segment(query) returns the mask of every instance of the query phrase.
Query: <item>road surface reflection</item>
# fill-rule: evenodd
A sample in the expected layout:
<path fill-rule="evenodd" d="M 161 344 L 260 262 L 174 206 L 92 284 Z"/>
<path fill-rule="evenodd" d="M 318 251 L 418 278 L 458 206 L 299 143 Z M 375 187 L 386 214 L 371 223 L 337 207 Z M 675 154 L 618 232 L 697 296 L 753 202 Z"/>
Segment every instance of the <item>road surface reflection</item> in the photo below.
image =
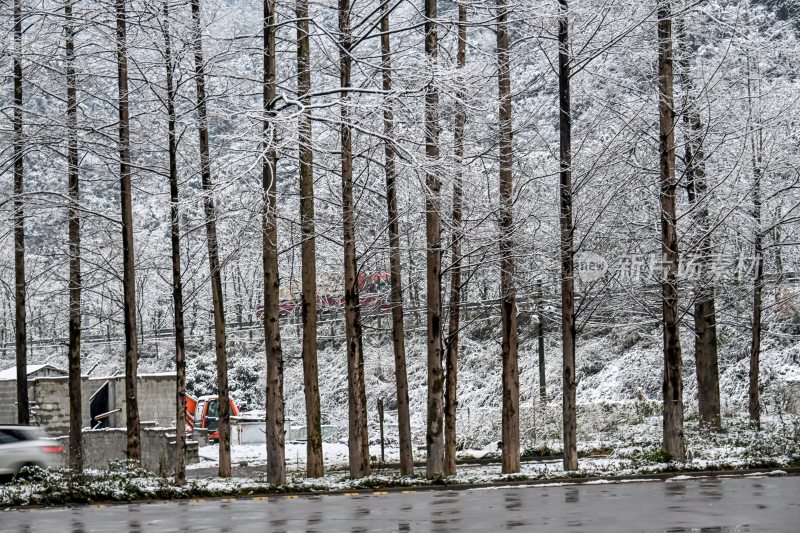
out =
<path fill-rule="evenodd" d="M 678 478 L 667 482 L 653 482 L 544 485 L 488 489 L 405 491 L 300 497 L 275 496 L 267 498 L 201 500 L 0 512 L 0 530 L 4 533 L 109 533 L 184 532 L 188 533 L 315 532 L 431 531 L 436 532 L 487 531 L 613 531 L 794 532 L 800 531 L 800 477 L 750 477 L 746 478 L 695 479 Z"/>

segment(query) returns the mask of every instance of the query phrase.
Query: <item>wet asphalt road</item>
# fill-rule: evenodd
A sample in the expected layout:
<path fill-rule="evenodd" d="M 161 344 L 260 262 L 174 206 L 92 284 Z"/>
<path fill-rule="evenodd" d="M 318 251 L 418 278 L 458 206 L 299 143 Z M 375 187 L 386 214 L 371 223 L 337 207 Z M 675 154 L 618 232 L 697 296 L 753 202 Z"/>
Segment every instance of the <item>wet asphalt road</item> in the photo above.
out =
<path fill-rule="evenodd" d="M 0 532 L 5 533 L 96 533 L 182 532 L 193 533 L 305 532 L 430 531 L 579 531 L 602 532 L 639 531 L 707 531 L 800 532 L 800 477 L 761 477 L 681 480 L 658 482 L 558 486 L 546 485 L 513 488 L 402 492 L 296 497 L 277 496 L 257 499 L 216 500 L 10 511 L 0 513 Z"/>

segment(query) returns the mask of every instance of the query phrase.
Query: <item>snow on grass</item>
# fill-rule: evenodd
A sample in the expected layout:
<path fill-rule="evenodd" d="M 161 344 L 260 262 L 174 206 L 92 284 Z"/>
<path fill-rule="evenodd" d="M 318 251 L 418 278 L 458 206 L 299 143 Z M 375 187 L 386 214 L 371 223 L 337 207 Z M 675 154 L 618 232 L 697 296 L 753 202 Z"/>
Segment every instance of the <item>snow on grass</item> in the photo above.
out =
<path fill-rule="evenodd" d="M 724 432 L 710 433 L 699 429 L 693 419 L 686 423 L 687 460 L 681 463 L 669 461 L 660 448 L 659 416 L 650 416 L 595 435 L 590 443 L 602 442 L 602 449 L 593 451 L 587 442 L 580 444 L 583 451 L 577 471 L 563 471 L 561 458 L 524 461 L 518 474 L 502 474 L 499 462 L 492 462 L 498 451 L 495 445 L 483 450 L 464 450 L 462 457 L 474 458 L 480 451 L 486 464 L 459 464 L 456 476 L 445 478 L 403 477 L 388 469 L 374 468 L 375 474 L 360 480 L 350 480 L 346 472 L 335 468 L 346 466 L 347 446 L 342 443 L 324 443 L 326 476 L 316 479 L 305 478 L 302 474 L 305 457 L 305 443 L 287 442 L 287 462 L 290 466 L 287 483 L 279 487 L 270 484 L 261 476 L 222 479 L 214 477 L 191 480 L 182 486 L 175 485 L 173 481 L 124 464 L 115 464 L 108 470 L 87 472 L 84 478 L 64 470 L 35 470 L 7 485 L 0 487 L 0 507 L 15 507 L 33 504 L 48 505 L 102 501 L 121 501 L 223 496 L 245 496 L 304 492 L 341 491 L 395 487 L 461 484 L 495 484 L 498 488 L 509 483 L 555 481 L 561 483 L 576 483 L 582 478 L 593 478 L 595 483 L 619 482 L 621 476 L 645 476 L 673 472 L 682 476 L 673 479 L 680 481 L 703 471 L 766 468 L 773 470 L 758 475 L 785 475 L 784 468 L 800 466 L 800 434 L 797 421 L 778 417 L 766 417 L 761 431 L 751 430 L 745 418 L 726 418 Z M 263 446 L 233 446 L 234 461 L 262 464 L 265 456 Z M 200 466 L 216 465 L 213 447 L 202 449 L 207 458 Z M 379 446 L 371 446 L 371 454 L 379 453 Z M 391 458 L 397 448 L 389 448 Z"/>
<path fill-rule="evenodd" d="M 231 465 L 250 466 L 266 465 L 266 444 L 258 444 L 238 445 L 234 444 L 231 447 Z M 327 469 L 348 469 L 349 451 L 347 443 L 337 442 L 333 443 L 323 442 L 323 460 Z M 285 456 L 288 471 L 305 471 L 307 452 L 306 442 L 292 441 L 286 443 Z M 189 470 L 194 470 L 218 466 L 219 449 L 217 444 L 199 448 L 200 462 L 189 466 Z M 399 448 L 392 446 L 386 446 L 384 452 L 385 462 L 390 463 L 399 462 Z M 375 462 L 380 456 L 381 452 L 380 445 L 370 445 L 370 454 Z"/>
<path fill-rule="evenodd" d="M 661 414 L 647 410 L 637 413 L 636 407 L 626 403 L 596 405 L 594 409 L 584 409 L 578 445 L 581 467 L 586 468 L 588 474 L 619 471 L 634 472 L 640 467 L 664 464 L 667 460 L 661 448 Z M 754 465 L 774 464 L 778 466 L 792 463 L 800 458 L 800 416 L 765 416 L 762 431 L 753 430 L 745 417 L 724 417 L 724 431 L 718 433 L 701 430 L 695 419 L 688 420 L 685 426 L 687 458 L 684 468 L 699 470 L 725 465 L 729 468 L 743 468 Z M 560 470 L 561 443 L 557 432 L 551 437 L 543 434 L 552 430 L 544 427 L 535 445 L 523 450 L 523 475 L 538 475 Z M 462 471 L 473 472 L 482 467 L 471 463 L 499 463 L 501 450 L 495 440 L 481 449 L 467 449 L 457 452 Z M 266 445 L 232 446 L 232 465 L 256 467 L 266 464 Z M 347 470 L 349 449 L 344 442 L 322 444 L 326 470 Z M 288 442 L 285 447 L 288 472 L 304 472 L 306 463 L 306 442 Z M 217 467 L 218 447 L 214 445 L 200 449 L 201 462 L 189 468 L 198 469 Z M 399 463 L 399 450 L 394 444 L 385 447 L 386 464 Z M 379 463 L 380 445 L 373 444 L 369 449 L 374 463 Z M 424 450 L 414 449 L 415 461 L 425 461 Z M 483 467 L 499 471 L 498 464 Z"/>

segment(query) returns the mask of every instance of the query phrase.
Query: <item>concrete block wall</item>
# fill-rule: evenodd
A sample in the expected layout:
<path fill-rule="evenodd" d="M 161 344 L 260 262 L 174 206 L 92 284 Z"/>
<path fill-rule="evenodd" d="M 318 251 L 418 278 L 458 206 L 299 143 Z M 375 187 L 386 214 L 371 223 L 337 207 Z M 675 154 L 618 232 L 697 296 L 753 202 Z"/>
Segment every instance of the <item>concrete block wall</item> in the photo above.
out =
<path fill-rule="evenodd" d="M 176 414 L 176 403 L 175 374 L 156 374 L 140 377 L 138 381 L 138 404 L 141 421 L 153 421 L 157 427 L 165 427 L 170 426 L 174 423 Z M 122 407 L 125 412 L 124 381 L 117 388 L 118 407 Z"/>
<path fill-rule="evenodd" d="M 109 462 L 122 460 L 126 459 L 126 430 L 122 428 L 107 428 L 96 430 L 83 430 L 84 467 L 100 469 L 108 467 Z M 69 437 L 60 437 L 56 439 L 65 449 L 64 453 L 65 463 L 69 455 Z"/>
<path fill-rule="evenodd" d="M 95 430 L 84 430 L 83 434 L 84 456 L 84 464 L 86 468 L 104 469 L 113 461 L 121 461 L 126 459 L 127 441 L 127 436 L 125 428 L 106 428 Z M 141 463 L 144 468 L 153 472 L 158 472 L 162 467 L 168 475 L 174 470 L 175 435 L 173 428 L 150 428 L 144 427 L 141 434 Z M 186 464 L 193 464 L 199 461 L 198 445 L 197 441 L 187 441 Z M 60 437 L 56 439 L 65 449 L 64 456 L 65 462 L 69 452 L 69 443 L 67 437 Z"/>
<path fill-rule="evenodd" d="M 137 385 L 137 395 L 140 420 L 155 422 L 155 425 L 165 427 L 173 424 L 175 420 L 176 399 L 175 384 L 175 374 L 148 374 L 138 376 Z M 88 380 L 90 387 L 93 391 L 98 389 L 107 381 L 109 381 L 111 410 L 121 409 L 121 411 L 111 416 L 109 420 L 110 427 L 125 427 L 126 405 L 125 382 L 124 376 L 114 376 L 112 377 L 95 377 Z"/>
<path fill-rule="evenodd" d="M 142 466 L 150 471 L 157 472 L 163 468 L 170 473 L 174 471 L 175 465 L 175 436 L 174 429 L 170 428 L 148 428 L 142 430 Z M 186 460 L 186 464 L 193 464 L 199 461 L 198 443 L 195 441 L 187 441 Z"/>
<path fill-rule="evenodd" d="M 69 431 L 69 419 L 70 415 L 68 377 L 45 377 L 29 381 L 29 385 L 31 408 L 31 423 L 42 428 L 47 435 L 54 436 L 66 435 Z M 86 380 L 83 380 L 81 389 L 82 415 L 83 426 L 88 427 L 90 422 L 89 399 L 92 392 Z"/>
<path fill-rule="evenodd" d="M 31 411 L 31 423 L 40 427 L 46 435 L 53 437 L 68 434 L 70 410 L 69 405 L 68 377 L 39 377 L 28 382 Z M 171 426 L 174 422 L 176 413 L 175 374 L 146 374 L 138 377 L 138 394 L 140 420 L 153 422 L 157 426 Z M 124 375 L 111 377 L 82 378 L 82 418 L 84 427 L 90 428 L 90 396 L 108 380 L 110 387 L 110 410 L 122 409 L 109 418 L 110 427 L 126 427 L 126 409 Z M 0 381 L 0 423 L 16 423 L 16 380 Z"/>
<path fill-rule="evenodd" d="M 16 393 L 16 381 L 4 381 L 0 381 L 0 423 L 5 424 L 12 424 L 17 422 Z"/>

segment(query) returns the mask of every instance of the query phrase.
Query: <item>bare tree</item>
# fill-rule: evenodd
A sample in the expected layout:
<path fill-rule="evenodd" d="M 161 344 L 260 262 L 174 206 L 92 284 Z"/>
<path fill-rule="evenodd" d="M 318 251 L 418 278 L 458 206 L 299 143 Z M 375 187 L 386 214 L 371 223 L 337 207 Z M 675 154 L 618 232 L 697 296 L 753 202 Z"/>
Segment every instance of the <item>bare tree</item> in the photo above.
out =
<path fill-rule="evenodd" d="M 683 121 L 687 137 L 684 154 L 686 182 L 689 201 L 693 208 L 693 222 L 699 235 L 695 244 L 698 258 L 699 274 L 694 290 L 694 331 L 696 374 L 698 385 L 698 401 L 700 424 L 717 430 L 721 427 L 719 377 L 717 346 L 715 293 L 713 282 L 709 277 L 709 267 L 713 250 L 708 208 L 705 201 L 708 191 L 705 169 L 704 139 L 705 131 L 697 104 L 698 97 L 693 77 L 686 26 L 682 19 L 678 19 L 677 37 L 680 54 L 679 64 L 681 71 L 680 79 L 686 103 L 683 115 Z"/>
<path fill-rule="evenodd" d="M 285 458 L 285 438 L 284 429 L 285 411 L 283 393 L 283 358 L 279 320 L 279 296 L 277 210 L 277 158 L 275 116 L 272 103 L 276 96 L 276 45 L 277 17 L 275 0 L 264 0 L 263 27 L 264 36 L 263 97 L 264 124 L 263 129 L 263 161 L 262 166 L 263 207 L 262 220 L 263 244 L 262 252 L 264 287 L 264 325 L 267 368 L 266 396 L 267 476 L 268 482 L 277 485 L 283 485 L 286 479 Z"/>
<path fill-rule="evenodd" d="M 664 359 L 663 404 L 663 447 L 666 453 L 676 461 L 685 460 L 685 448 L 683 428 L 683 406 L 682 361 L 679 330 L 680 326 L 680 315 L 677 280 L 679 255 L 676 227 L 676 191 L 677 183 L 675 171 L 675 118 L 673 89 L 672 0 L 658 0 L 658 50 L 660 169 L 661 236 L 664 267 L 662 277 L 663 339 Z"/>
<path fill-rule="evenodd" d="M 397 201 L 396 173 L 394 139 L 394 115 L 389 96 L 392 90 L 390 31 L 388 0 L 384 0 L 381 5 L 382 10 L 381 27 L 382 71 L 383 90 L 387 96 L 384 102 L 384 169 L 385 173 L 390 263 L 390 296 L 392 311 L 392 335 L 395 365 L 395 374 L 397 394 L 400 459 L 400 470 L 402 475 L 412 475 L 414 472 L 410 422 L 409 399 L 404 336 L 404 321 L 400 240 L 398 224 L 399 217 Z"/>
<path fill-rule="evenodd" d="M 499 222 L 500 232 L 500 279 L 503 376 L 502 436 L 502 473 L 514 473 L 520 470 L 519 402 L 518 333 L 516 298 L 514 279 L 512 194 L 513 188 L 512 102 L 508 26 L 508 12 L 506 0 L 497 0 L 497 58 L 498 62 L 500 174 L 499 192 L 500 200 Z"/>
<path fill-rule="evenodd" d="M 562 332 L 563 410 L 563 466 L 565 470 L 574 470 L 578 468 L 575 358 L 576 342 L 574 268 L 574 244 L 572 157 L 572 121 L 570 95 L 570 58 L 568 0 L 559 0 L 558 38 L 559 42 L 559 119 L 560 141 L 560 221 Z"/>
<path fill-rule="evenodd" d="M 753 96 L 751 86 L 751 60 L 748 54 L 746 66 L 746 82 L 748 102 L 748 134 L 751 147 L 751 160 L 753 172 L 752 200 L 753 208 L 755 277 L 753 283 L 752 328 L 748 398 L 748 406 L 750 421 L 756 428 L 760 428 L 760 410 L 759 387 L 760 359 L 762 323 L 762 294 L 764 267 L 762 214 L 762 149 L 763 145 L 762 132 L 760 128 L 756 133 L 753 121 Z"/>
<path fill-rule="evenodd" d="M 78 145 L 77 118 L 77 85 L 75 67 L 75 57 L 73 0 L 64 0 L 65 65 L 67 101 L 67 143 L 68 189 L 69 289 L 69 327 L 68 370 L 70 415 L 69 428 L 69 465 L 75 472 L 81 472 L 83 468 L 81 375 L 81 223 L 79 208 L 80 200 Z"/>
<path fill-rule="evenodd" d="M 136 285 L 132 209 L 131 165 L 128 93 L 128 65 L 126 0 L 116 0 L 116 37 L 118 76 L 119 148 L 120 156 L 120 185 L 123 251 L 123 294 L 125 345 L 125 371 L 127 438 L 127 456 L 129 460 L 140 461 L 140 423 L 137 390 L 138 356 L 136 293 Z"/>
<path fill-rule="evenodd" d="M 425 144 L 427 160 L 425 205 L 426 213 L 427 315 L 427 348 L 428 370 L 427 413 L 427 459 L 426 472 L 429 478 L 444 473 L 443 398 L 442 335 L 441 254 L 441 224 L 440 220 L 441 198 L 441 185 L 438 175 L 439 169 L 435 166 L 438 162 L 440 153 L 438 142 L 440 128 L 438 118 L 439 96 L 435 79 L 430 79 L 425 89 Z M 436 26 L 437 10 L 437 0 L 425 0 L 425 52 L 434 72 L 438 54 L 438 38 Z"/>
<path fill-rule="evenodd" d="M 539 395 L 540 399 L 543 404 L 547 401 L 546 370 L 544 328 L 544 306 L 542 290 L 542 281 L 537 279 L 536 286 L 536 291 L 538 318 L 536 327 L 538 362 L 539 386 Z"/>
<path fill-rule="evenodd" d="M 297 89 L 299 101 L 303 107 L 300 118 L 299 129 L 300 190 L 302 297 L 301 308 L 301 317 L 303 332 L 303 364 L 307 430 L 307 477 L 321 477 L 324 472 L 322 450 L 320 400 L 318 381 L 317 340 L 317 303 L 314 204 L 313 152 L 312 143 L 312 119 L 310 106 L 311 74 L 308 0 L 297 0 L 296 6 L 297 28 Z"/>
<path fill-rule="evenodd" d="M 344 267 L 345 325 L 347 354 L 349 425 L 348 441 L 350 476 L 356 480 L 370 474 L 369 443 L 367 425 L 367 411 L 363 364 L 363 348 L 358 285 L 358 274 L 355 244 L 355 224 L 353 187 L 352 127 L 350 123 L 350 95 L 352 59 L 352 34 L 350 28 L 350 0 L 339 0 L 340 66 L 341 157 L 343 236 Z"/>
<path fill-rule="evenodd" d="M 177 484 L 183 484 L 185 480 L 186 454 L 186 386 L 184 305 L 181 266 L 179 189 L 177 164 L 178 150 L 177 141 L 175 99 L 176 94 L 174 75 L 175 68 L 170 27 L 170 19 L 169 0 L 163 0 L 163 21 L 161 26 L 164 42 L 164 57 L 166 72 L 166 103 L 168 122 L 168 143 L 170 202 L 170 219 L 172 286 L 174 314 L 176 376 L 176 436 L 175 459 L 175 479 Z"/>
<path fill-rule="evenodd" d="M 214 330 L 219 402 L 219 477 L 231 477 L 230 449 L 230 411 L 227 369 L 226 332 L 220 261 L 219 256 L 216 221 L 217 216 L 210 165 L 208 124 L 204 64 L 202 41 L 200 0 L 192 0 L 191 5 L 192 13 L 193 39 L 195 70 L 201 173 L 201 179 L 204 195 L 203 199 L 214 316 Z"/>
<path fill-rule="evenodd" d="M 14 0 L 13 8 L 14 28 L 13 82 L 14 94 L 13 129 L 14 173 L 14 244 L 15 300 L 16 334 L 15 339 L 16 361 L 16 380 L 17 420 L 19 424 L 29 424 L 30 418 L 27 378 L 27 329 L 26 306 L 25 250 L 24 209 L 24 157 L 25 145 L 23 126 L 22 16 L 21 0 Z"/>
<path fill-rule="evenodd" d="M 448 332 L 446 343 L 445 370 L 445 451 L 444 474 L 449 475 L 456 475 L 456 422 L 457 400 L 457 367 L 460 321 L 463 224 L 462 222 L 464 135 L 466 112 L 464 82 L 460 80 L 459 89 L 456 95 L 456 107 L 454 129 L 454 160 L 455 167 L 452 188 L 452 218 L 451 269 Z M 467 22 L 467 10 L 465 5 L 460 3 L 458 7 L 457 58 L 458 69 L 463 69 L 466 64 Z"/>

